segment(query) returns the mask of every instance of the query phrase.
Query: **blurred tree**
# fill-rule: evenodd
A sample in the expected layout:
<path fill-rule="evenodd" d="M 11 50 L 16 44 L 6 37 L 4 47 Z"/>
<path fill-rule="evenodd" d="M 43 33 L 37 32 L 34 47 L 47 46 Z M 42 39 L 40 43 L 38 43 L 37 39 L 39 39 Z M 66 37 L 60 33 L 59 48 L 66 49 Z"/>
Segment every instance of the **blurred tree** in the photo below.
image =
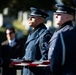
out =
<path fill-rule="evenodd" d="M 35 7 L 47 10 L 53 9 L 54 4 L 56 3 L 55 0 L 43 0 L 45 1 L 41 0 L 24 0 L 20 1 L 22 0 L 17 0 L 17 9 L 22 10 L 29 10 L 30 7 Z"/>
<path fill-rule="evenodd" d="M 0 13 L 2 13 L 4 7 L 7 6 L 7 2 L 8 4 L 7 0 L 0 0 Z M 10 0 L 8 0 L 8 1 L 9 1 Z"/>
<path fill-rule="evenodd" d="M 68 6 L 73 7 L 75 8 L 76 6 L 76 0 L 62 0 L 63 3 Z"/>
<path fill-rule="evenodd" d="M 29 10 L 29 9 L 31 6 L 43 9 L 48 10 L 53 9 L 54 4 L 56 3 L 55 0 L 43 0 L 45 1 L 41 0 L 0 0 L 0 2 L 1 8 L 0 6 L 1 10 L 0 8 L 1 12 L 5 7 L 7 7 L 17 10 L 15 11 L 24 10 Z"/>

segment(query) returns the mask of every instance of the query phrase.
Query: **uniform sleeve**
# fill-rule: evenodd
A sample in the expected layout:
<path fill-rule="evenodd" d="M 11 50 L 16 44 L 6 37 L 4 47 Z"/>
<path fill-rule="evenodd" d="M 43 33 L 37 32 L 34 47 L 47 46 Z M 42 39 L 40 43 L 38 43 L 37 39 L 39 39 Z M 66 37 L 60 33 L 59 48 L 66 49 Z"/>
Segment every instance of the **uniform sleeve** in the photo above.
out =
<path fill-rule="evenodd" d="M 50 62 L 50 66 L 51 72 L 55 75 L 62 75 L 58 73 L 62 72 L 61 71 L 61 67 L 62 59 L 62 46 L 60 36 L 59 34 L 58 37 L 56 41 L 56 45 L 55 45 L 54 49 Z"/>
<path fill-rule="evenodd" d="M 54 49 L 56 43 L 57 37 L 56 37 L 53 41 L 49 42 L 49 47 L 48 56 L 48 60 L 50 60 Z"/>
<path fill-rule="evenodd" d="M 45 34 L 42 34 L 39 42 L 40 52 L 41 50 L 41 56 L 42 56 L 41 60 L 46 60 L 48 56 L 48 43 L 52 35 L 49 30 L 48 30 L 43 33 Z"/>

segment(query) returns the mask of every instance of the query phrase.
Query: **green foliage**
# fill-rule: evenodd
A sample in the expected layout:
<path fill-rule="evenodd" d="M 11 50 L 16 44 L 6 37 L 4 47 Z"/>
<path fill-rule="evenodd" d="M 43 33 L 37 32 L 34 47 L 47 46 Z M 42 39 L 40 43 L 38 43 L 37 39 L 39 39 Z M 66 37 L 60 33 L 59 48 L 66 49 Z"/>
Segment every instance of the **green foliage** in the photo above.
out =
<path fill-rule="evenodd" d="M 32 6 L 43 9 L 48 10 L 49 9 L 53 9 L 54 4 L 56 3 L 55 0 L 0 0 L 0 6 L 2 9 L 1 10 L 6 7 L 9 7 L 11 10 L 11 8 L 17 10 L 15 11 L 24 10 L 30 10 L 28 9 Z"/>
<path fill-rule="evenodd" d="M 16 30 L 17 33 L 18 30 L 22 31 L 23 34 L 26 35 L 28 34 L 28 32 L 22 24 L 22 23 L 16 20 L 13 22 L 13 26 Z"/>
<path fill-rule="evenodd" d="M 24 1 L 18 0 L 19 3 L 17 4 L 20 4 L 23 8 L 25 10 L 29 10 L 30 7 L 35 7 L 47 10 L 49 9 L 53 9 L 53 5 L 55 4 L 55 0 L 22 0 Z M 21 4 L 21 2 L 22 2 L 22 3 Z"/>

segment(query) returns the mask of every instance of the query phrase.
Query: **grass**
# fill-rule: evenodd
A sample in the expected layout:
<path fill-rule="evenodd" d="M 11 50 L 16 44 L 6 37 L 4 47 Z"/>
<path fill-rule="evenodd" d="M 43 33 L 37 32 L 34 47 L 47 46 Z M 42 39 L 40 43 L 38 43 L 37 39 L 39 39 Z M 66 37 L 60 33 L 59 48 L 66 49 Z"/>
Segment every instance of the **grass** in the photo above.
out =
<path fill-rule="evenodd" d="M 26 34 L 27 36 L 28 32 L 25 28 L 21 23 L 22 22 L 20 22 L 16 20 L 16 21 L 13 22 L 13 25 L 16 30 L 16 31 L 21 30 L 25 36 Z"/>

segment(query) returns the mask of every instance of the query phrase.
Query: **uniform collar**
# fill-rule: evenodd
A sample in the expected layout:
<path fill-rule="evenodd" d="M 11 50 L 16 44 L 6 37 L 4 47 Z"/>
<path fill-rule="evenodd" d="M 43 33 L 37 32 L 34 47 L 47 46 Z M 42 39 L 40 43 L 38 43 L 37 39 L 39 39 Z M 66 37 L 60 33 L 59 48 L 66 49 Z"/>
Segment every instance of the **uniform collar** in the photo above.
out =
<path fill-rule="evenodd" d="M 31 34 L 36 30 L 44 25 L 42 22 L 41 24 L 40 24 L 34 28 L 33 27 L 30 33 Z"/>
<path fill-rule="evenodd" d="M 40 24 L 34 28 L 35 30 L 42 26 L 43 25 L 45 24 L 42 23 Z"/>
<path fill-rule="evenodd" d="M 56 31 L 66 26 L 67 25 L 73 26 L 72 21 L 69 21 L 65 22 L 63 25 L 59 26 L 59 29 L 58 27 Z"/>

